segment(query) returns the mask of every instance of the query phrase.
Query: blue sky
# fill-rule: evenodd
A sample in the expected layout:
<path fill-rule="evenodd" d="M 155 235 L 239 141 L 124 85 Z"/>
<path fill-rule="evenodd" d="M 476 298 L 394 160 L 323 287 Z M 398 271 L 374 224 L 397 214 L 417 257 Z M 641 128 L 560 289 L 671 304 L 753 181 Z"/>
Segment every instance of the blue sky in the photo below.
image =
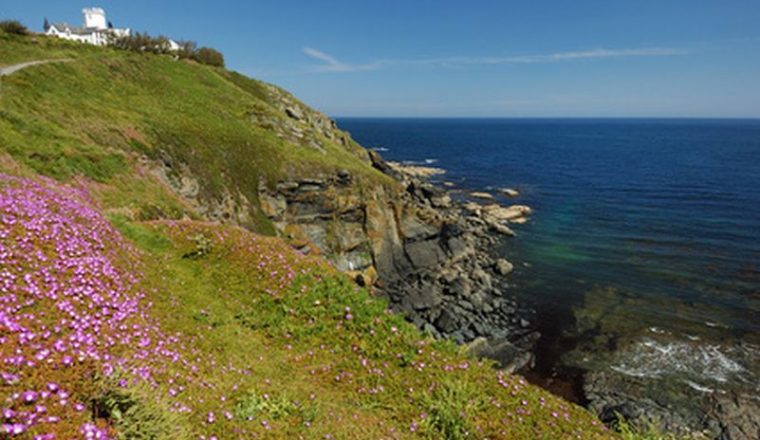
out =
<path fill-rule="evenodd" d="M 301 99 L 333 116 L 451 116 L 584 117 L 589 116 L 760 117 L 760 0 L 659 0 L 487 1 L 413 0 L 231 1 L 151 1 L 143 0 L 90 2 L 51 0 L 2 0 L 0 18 L 16 18 L 38 31 L 44 19 L 80 24 L 82 6 L 103 6 L 113 24 L 181 39 L 189 39 L 224 51 L 229 68 L 285 87 Z"/>

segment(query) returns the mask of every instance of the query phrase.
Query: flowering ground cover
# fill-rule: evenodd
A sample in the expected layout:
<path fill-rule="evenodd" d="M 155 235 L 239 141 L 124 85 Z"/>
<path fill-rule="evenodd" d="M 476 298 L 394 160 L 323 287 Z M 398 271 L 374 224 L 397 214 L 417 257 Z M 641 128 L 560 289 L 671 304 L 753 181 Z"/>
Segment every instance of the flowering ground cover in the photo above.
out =
<path fill-rule="evenodd" d="M 302 256 L 278 239 L 258 236 L 237 227 L 190 221 L 135 223 L 120 217 L 104 218 L 85 190 L 44 180 L 35 181 L 0 175 L 0 404 L 3 436 L 10 438 L 471 438 L 605 438 L 611 435 L 586 411 L 531 386 L 518 376 L 508 375 L 458 353 L 454 345 L 425 338 L 399 316 L 387 314 L 384 302 L 371 296 L 317 258 Z"/>

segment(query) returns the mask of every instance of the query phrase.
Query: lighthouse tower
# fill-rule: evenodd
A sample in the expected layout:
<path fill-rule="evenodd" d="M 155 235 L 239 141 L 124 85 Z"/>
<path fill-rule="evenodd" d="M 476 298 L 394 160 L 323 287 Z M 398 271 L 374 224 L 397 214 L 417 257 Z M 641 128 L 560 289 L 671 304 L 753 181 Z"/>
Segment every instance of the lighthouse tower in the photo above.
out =
<path fill-rule="evenodd" d="M 102 8 L 86 8 L 82 10 L 84 16 L 84 20 L 85 28 L 92 29 L 103 30 L 107 29 L 107 24 L 105 12 Z"/>

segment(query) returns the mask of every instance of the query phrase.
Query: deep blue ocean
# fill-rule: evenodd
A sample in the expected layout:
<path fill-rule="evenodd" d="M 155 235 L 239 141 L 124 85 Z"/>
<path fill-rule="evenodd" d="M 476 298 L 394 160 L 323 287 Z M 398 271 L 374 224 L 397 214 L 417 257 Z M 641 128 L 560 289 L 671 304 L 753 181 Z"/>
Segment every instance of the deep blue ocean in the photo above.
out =
<path fill-rule="evenodd" d="M 368 119 L 338 118 L 338 124 L 364 146 L 377 149 L 388 160 L 425 164 L 447 170 L 441 180 L 453 182 L 462 192 L 516 187 L 522 193 L 517 199 L 497 198 L 502 204 L 527 204 L 535 210 L 529 223 L 513 226 L 518 235 L 504 246 L 503 254 L 517 266 L 510 293 L 538 310 L 537 320 L 544 336 L 540 347 L 547 364 L 577 364 L 571 353 L 580 349 L 587 368 L 614 368 L 631 375 L 660 377 L 672 369 L 697 389 L 723 383 L 749 383 L 758 387 L 758 351 L 760 340 L 760 120 L 600 119 Z M 609 347 L 594 347 L 611 341 L 628 347 L 629 355 L 611 353 Z M 704 358 L 690 372 L 689 356 Z M 598 350 L 600 363 L 592 362 Z"/>

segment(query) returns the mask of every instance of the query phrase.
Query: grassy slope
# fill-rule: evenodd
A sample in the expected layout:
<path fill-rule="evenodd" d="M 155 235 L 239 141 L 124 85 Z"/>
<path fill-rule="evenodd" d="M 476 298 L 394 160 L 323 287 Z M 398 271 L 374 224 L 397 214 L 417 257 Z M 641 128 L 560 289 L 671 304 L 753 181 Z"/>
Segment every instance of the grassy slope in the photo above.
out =
<path fill-rule="evenodd" d="M 146 282 L 160 294 L 153 296 L 155 312 L 168 332 L 177 331 L 194 340 L 194 346 L 204 353 L 213 353 L 218 363 L 251 369 L 251 376 L 236 376 L 214 369 L 205 373 L 215 389 L 194 397 L 208 400 L 199 413 L 212 411 L 223 394 L 236 418 L 215 423 L 211 430 L 220 436 L 241 429 L 244 436 L 270 432 L 272 436 L 290 438 L 323 438 L 327 433 L 337 438 L 402 438 L 420 435 L 432 438 L 461 438 L 468 432 L 472 438 L 560 438 L 606 436 L 587 412 L 527 384 L 518 376 L 500 375 L 487 363 L 477 363 L 459 354 L 453 345 L 422 338 L 417 331 L 398 316 L 385 314 L 385 305 L 319 261 L 300 256 L 275 239 L 256 236 L 237 228 L 189 222 L 171 223 L 126 224 L 117 220 L 120 229 L 146 252 Z M 197 248 L 199 235 L 212 240 L 209 254 L 196 258 L 181 258 Z M 253 423 L 239 419 L 247 414 L 256 417 Z M 203 427 L 196 415 L 188 423 Z M 261 421 L 268 420 L 271 432 Z"/>
<path fill-rule="evenodd" d="M 180 207 L 155 194 L 163 191 L 154 185 L 141 193 L 121 191 L 125 187 L 140 186 L 130 178 L 139 156 L 145 155 L 155 159 L 166 153 L 177 163 L 185 163 L 203 184 L 202 191 L 209 196 L 220 196 L 226 188 L 236 188 L 256 204 L 259 178 L 272 181 L 280 177 L 346 168 L 367 181 L 388 183 L 387 179 L 364 162 L 357 160 L 355 145 L 345 148 L 326 138 L 319 138 L 327 153 L 280 139 L 268 126 L 250 123 L 251 115 L 286 126 L 286 116 L 270 102 L 268 85 L 225 70 L 152 55 L 146 55 L 51 40 L 45 37 L 25 38 L 0 33 L 0 64 L 36 59 L 72 57 L 74 62 L 36 66 L 3 78 L 0 95 L 0 148 L 26 169 L 58 179 L 81 175 L 105 184 L 104 188 L 116 193 L 103 195 L 109 202 L 108 208 L 133 207 L 147 213 L 158 210 L 179 215 Z M 258 230 L 267 231 L 266 219 L 259 219 Z"/>
<path fill-rule="evenodd" d="M 279 240 L 258 236 L 238 228 L 195 222 L 136 222 L 114 213 L 110 220 L 139 250 L 141 285 L 154 305 L 150 311 L 168 333 L 179 332 L 191 347 L 184 355 L 198 357 L 204 386 L 190 386 L 180 397 L 194 412 L 168 415 L 164 397 L 172 386 L 164 381 L 155 388 L 135 386 L 127 391 L 135 409 L 119 422 L 112 413 L 109 420 L 120 428 L 170 424 L 186 436 L 304 438 L 370 438 L 424 436 L 435 438 L 547 438 L 588 438 L 609 436 L 587 411 L 565 402 L 512 376 L 499 374 L 487 363 L 473 362 L 448 343 L 427 340 L 400 318 L 386 314 L 384 305 L 317 260 L 300 256 Z M 134 205 L 159 206 L 164 213 L 182 213 L 183 205 L 137 166 L 136 154 L 158 155 L 158 149 L 169 149 L 211 183 L 211 191 L 233 180 L 245 191 L 253 191 L 260 176 L 271 177 L 304 169 L 345 167 L 368 180 L 383 180 L 345 148 L 329 143 L 329 156 L 283 142 L 266 129 L 246 123 L 247 111 L 266 112 L 281 117 L 267 100 L 263 84 L 225 71 L 156 57 L 93 48 L 38 38 L 38 42 L 0 34 L 0 65 L 32 59 L 66 57 L 88 58 L 79 62 L 34 67 L 4 79 L 0 93 L 0 171 L 35 178 L 40 175 L 84 185 L 94 194 L 101 212 Z M 215 423 L 207 423 L 209 410 L 215 412 Z M 176 364 L 177 374 L 186 367 Z M 127 264 L 122 271 L 136 270 Z"/>

